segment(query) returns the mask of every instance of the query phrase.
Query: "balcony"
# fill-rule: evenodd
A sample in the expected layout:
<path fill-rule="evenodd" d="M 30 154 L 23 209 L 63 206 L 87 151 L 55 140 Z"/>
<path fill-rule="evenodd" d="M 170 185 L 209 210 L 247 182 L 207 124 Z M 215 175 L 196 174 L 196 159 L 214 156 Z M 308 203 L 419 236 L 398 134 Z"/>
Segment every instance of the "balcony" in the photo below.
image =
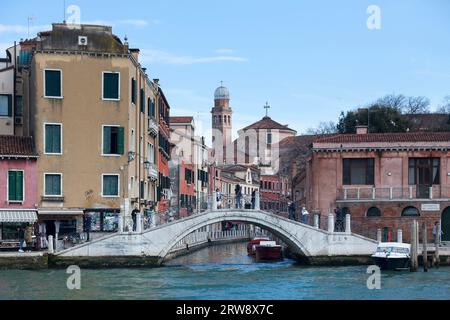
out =
<path fill-rule="evenodd" d="M 450 187 L 438 185 L 429 186 L 417 185 L 402 187 L 345 187 L 337 190 L 337 200 L 340 201 L 352 202 L 365 201 L 391 201 L 406 200 L 415 201 L 445 199 L 450 199 Z"/>
<path fill-rule="evenodd" d="M 149 180 L 156 181 L 158 178 L 158 168 L 156 164 L 151 163 L 148 168 L 147 170 L 148 176 L 151 179 Z"/>
<path fill-rule="evenodd" d="M 148 134 L 154 137 L 156 137 L 158 134 L 159 129 L 158 124 L 154 118 L 148 118 Z"/>

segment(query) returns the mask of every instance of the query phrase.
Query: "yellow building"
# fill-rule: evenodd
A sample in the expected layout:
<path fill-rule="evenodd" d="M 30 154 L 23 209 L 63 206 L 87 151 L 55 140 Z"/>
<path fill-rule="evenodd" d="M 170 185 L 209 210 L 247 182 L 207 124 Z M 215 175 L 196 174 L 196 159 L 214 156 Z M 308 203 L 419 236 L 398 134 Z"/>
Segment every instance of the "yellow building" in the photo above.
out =
<path fill-rule="evenodd" d="M 123 224 L 125 228 L 132 228 L 131 211 L 137 208 L 141 211 L 154 205 L 158 175 L 157 158 L 158 134 L 158 82 L 150 80 L 145 69 L 139 64 L 139 49 L 129 49 L 127 41 L 123 42 L 112 33 L 112 28 L 107 26 L 53 24 L 52 31 L 38 33 L 29 71 L 30 105 L 30 134 L 35 137 L 39 157 L 38 166 L 38 205 L 39 220 L 48 235 L 58 233 L 60 237 L 83 229 L 83 214 L 88 213 L 92 217 L 91 231 L 112 232 Z"/>

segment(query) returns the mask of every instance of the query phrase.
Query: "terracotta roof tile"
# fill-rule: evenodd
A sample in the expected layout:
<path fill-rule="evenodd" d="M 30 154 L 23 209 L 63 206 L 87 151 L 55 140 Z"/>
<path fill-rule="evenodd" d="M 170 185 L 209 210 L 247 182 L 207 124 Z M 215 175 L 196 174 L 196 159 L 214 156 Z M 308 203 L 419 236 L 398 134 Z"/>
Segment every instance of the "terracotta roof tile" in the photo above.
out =
<path fill-rule="evenodd" d="M 394 143 L 397 142 L 439 142 L 450 141 L 450 132 L 406 132 L 402 133 L 381 133 L 359 134 L 339 134 L 331 136 L 318 138 L 319 139 L 314 140 L 314 143 L 361 143 L 384 142 Z"/>
<path fill-rule="evenodd" d="M 193 117 L 191 116 L 173 116 L 169 118 L 169 122 L 172 123 L 189 123 L 193 121 Z"/>
<path fill-rule="evenodd" d="M 242 129 L 243 130 L 245 131 L 251 129 L 271 129 L 286 130 L 290 131 L 295 132 L 295 130 L 291 129 L 286 125 L 282 125 L 279 123 L 273 120 L 269 117 L 265 117 L 260 120 Z"/>
<path fill-rule="evenodd" d="M 0 135 L 0 156 L 38 156 L 35 148 L 34 142 L 32 137 L 10 136 Z"/>

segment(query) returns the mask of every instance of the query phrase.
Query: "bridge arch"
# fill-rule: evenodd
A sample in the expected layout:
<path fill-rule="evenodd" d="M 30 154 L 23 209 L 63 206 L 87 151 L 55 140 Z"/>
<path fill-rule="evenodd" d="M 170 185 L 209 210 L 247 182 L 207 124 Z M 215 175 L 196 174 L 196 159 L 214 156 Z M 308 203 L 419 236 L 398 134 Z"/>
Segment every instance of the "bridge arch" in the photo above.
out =
<path fill-rule="evenodd" d="M 237 221 L 254 225 L 271 232 L 285 243 L 296 257 L 300 259 L 308 260 L 310 253 L 302 242 L 298 239 L 298 235 L 293 234 L 284 225 L 294 223 L 301 224 L 291 220 L 284 222 L 285 218 L 273 215 L 264 211 L 252 210 L 234 211 L 236 210 L 219 210 L 190 217 L 193 220 L 178 232 L 175 232 L 166 245 L 159 254 L 160 259 L 160 263 L 163 263 L 166 257 L 174 246 L 180 241 L 191 233 L 203 227 L 220 222 L 231 221 Z"/>

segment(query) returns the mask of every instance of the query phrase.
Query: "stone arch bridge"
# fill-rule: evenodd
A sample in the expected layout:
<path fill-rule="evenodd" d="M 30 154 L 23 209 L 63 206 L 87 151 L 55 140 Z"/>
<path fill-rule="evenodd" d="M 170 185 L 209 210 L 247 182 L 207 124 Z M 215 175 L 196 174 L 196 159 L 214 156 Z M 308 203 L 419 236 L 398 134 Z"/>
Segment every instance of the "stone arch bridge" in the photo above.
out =
<path fill-rule="evenodd" d="M 98 239 L 57 253 L 52 257 L 59 261 L 71 261 L 75 264 L 77 260 L 100 260 L 107 264 L 108 260 L 115 260 L 130 261 L 137 258 L 143 261 L 151 261 L 151 264 L 162 264 L 170 251 L 177 243 L 192 232 L 205 226 L 224 221 L 238 221 L 255 225 L 267 230 L 274 234 L 286 244 L 294 257 L 300 261 L 312 264 L 319 264 L 366 263 L 369 257 L 375 250 L 377 245 L 376 241 L 350 232 L 350 216 L 347 217 L 347 227 L 346 232 L 333 232 L 334 226 L 332 214 L 329 218 L 329 230 L 322 230 L 315 226 L 311 226 L 260 210 L 226 209 L 222 210 L 211 210 L 140 232 L 115 233 Z"/>

